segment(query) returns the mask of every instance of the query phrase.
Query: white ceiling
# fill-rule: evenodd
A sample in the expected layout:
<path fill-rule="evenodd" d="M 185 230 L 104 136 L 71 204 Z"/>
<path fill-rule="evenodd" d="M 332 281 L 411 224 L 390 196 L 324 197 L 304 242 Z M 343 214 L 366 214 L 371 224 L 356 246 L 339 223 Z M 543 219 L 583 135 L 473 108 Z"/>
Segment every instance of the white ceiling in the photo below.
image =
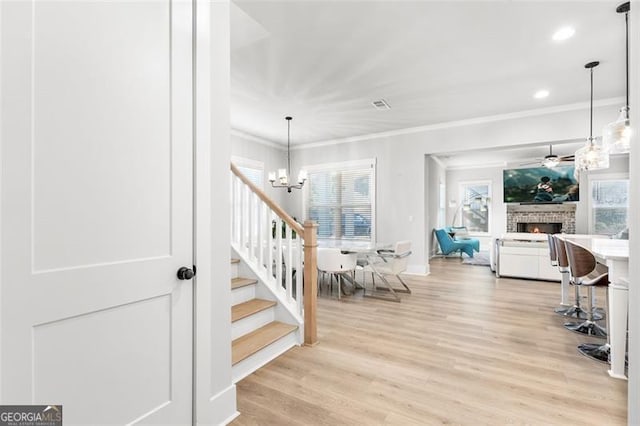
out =
<path fill-rule="evenodd" d="M 292 115 L 291 145 L 350 137 L 478 117 L 589 101 L 589 72 L 582 67 L 589 61 L 598 60 L 602 63 L 595 70 L 595 99 L 619 97 L 624 94 L 624 18 L 614 11 L 620 1 L 315 1 L 235 0 L 232 15 L 231 79 L 232 83 L 231 121 L 234 129 L 277 143 L 286 143 L 286 115 Z M 552 33 L 565 24 L 577 29 L 574 37 L 562 43 L 551 41 Z M 370 102 L 384 98 L 393 108 L 387 111 L 376 110 Z M 545 88 L 552 93 L 544 100 L 533 99 L 533 92 Z"/>

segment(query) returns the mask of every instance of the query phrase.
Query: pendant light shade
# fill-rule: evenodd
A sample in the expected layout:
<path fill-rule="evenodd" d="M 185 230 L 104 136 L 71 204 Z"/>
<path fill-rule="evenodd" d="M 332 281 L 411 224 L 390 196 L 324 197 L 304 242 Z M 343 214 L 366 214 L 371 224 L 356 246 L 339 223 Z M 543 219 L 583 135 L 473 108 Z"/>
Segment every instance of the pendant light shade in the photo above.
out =
<path fill-rule="evenodd" d="M 603 145 L 608 152 L 612 154 L 627 153 L 630 151 L 631 141 L 631 129 L 628 109 L 627 107 L 623 107 L 617 120 L 605 126 L 603 130 Z"/>
<path fill-rule="evenodd" d="M 630 2 L 626 2 L 617 7 L 616 12 L 625 14 L 626 44 L 626 106 L 620 109 L 620 114 L 617 120 L 605 126 L 603 130 L 603 145 L 606 150 L 612 154 L 619 153 L 629 153 L 631 144 L 631 130 L 629 116 L 629 25 L 628 18 L 630 7 Z"/>
<path fill-rule="evenodd" d="M 593 135 L 593 68 L 599 65 L 598 60 L 585 65 L 585 68 L 590 69 L 590 86 L 591 90 L 590 101 L 590 132 L 585 146 L 577 150 L 575 154 L 575 168 L 576 172 L 591 170 L 604 169 L 609 167 L 609 153 L 598 144 L 596 139 Z"/>
<path fill-rule="evenodd" d="M 594 138 L 589 138 L 585 146 L 577 150 L 575 154 L 575 166 L 576 170 L 581 171 L 604 169 L 609 167 L 609 153 L 601 147 Z"/>

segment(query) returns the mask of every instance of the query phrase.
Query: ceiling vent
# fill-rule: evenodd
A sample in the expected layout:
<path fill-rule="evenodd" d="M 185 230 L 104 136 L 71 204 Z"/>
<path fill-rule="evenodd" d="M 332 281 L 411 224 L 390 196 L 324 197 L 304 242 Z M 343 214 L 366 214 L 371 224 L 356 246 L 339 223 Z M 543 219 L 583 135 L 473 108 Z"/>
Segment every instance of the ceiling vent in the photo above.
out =
<path fill-rule="evenodd" d="M 390 105 L 383 99 L 381 99 L 379 100 L 373 101 L 372 103 L 376 109 L 381 110 L 387 110 L 391 109 Z"/>

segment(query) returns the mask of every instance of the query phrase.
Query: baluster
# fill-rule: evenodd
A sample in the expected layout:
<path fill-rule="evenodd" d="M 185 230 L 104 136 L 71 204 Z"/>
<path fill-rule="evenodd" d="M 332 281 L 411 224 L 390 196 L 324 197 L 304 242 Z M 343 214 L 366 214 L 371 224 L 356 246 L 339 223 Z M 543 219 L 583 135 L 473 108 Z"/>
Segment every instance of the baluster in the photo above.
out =
<path fill-rule="evenodd" d="M 286 272 L 285 281 L 286 285 L 285 286 L 286 290 L 287 300 L 291 300 L 293 295 L 292 290 L 292 274 L 293 270 L 292 255 L 293 246 L 292 241 L 292 229 L 287 223 L 286 228 L 286 252 L 287 256 L 285 260 L 285 274 Z"/>
<path fill-rule="evenodd" d="M 235 227 L 236 219 L 235 221 L 236 216 L 235 205 L 235 183 L 236 179 L 234 174 L 231 171 L 230 182 L 231 208 L 231 215 L 230 219 L 231 229 L 230 237 L 232 243 L 235 243 Z"/>
<path fill-rule="evenodd" d="M 258 228 L 258 235 L 259 265 L 260 270 L 265 267 L 264 261 L 265 239 L 265 223 L 266 211 L 264 202 L 260 201 L 258 207 L 258 216 L 257 220 Z"/>
<path fill-rule="evenodd" d="M 302 235 L 298 234 L 296 241 L 296 266 L 295 264 L 296 269 L 295 292 L 296 296 L 297 312 L 301 314 L 303 313 L 303 250 L 303 246 Z"/>
<path fill-rule="evenodd" d="M 266 217 L 267 241 L 267 266 L 269 273 L 269 281 L 273 276 L 273 251 L 274 247 L 273 230 L 272 232 L 273 225 L 272 225 L 274 217 L 272 210 L 268 208 Z"/>
<path fill-rule="evenodd" d="M 282 278 L 282 266 L 283 262 L 282 253 L 282 225 L 283 221 L 277 216 L 276 223 L 276 230 L 275 228 L 276 240 L 276 291 L 281 292 L 283 283 Z"/>
<path fill-rule="evenodd" d="M 251 191 L 249 191 L 248 196 L 248 217 L 247 221 L 248 229 L 248 239 L 249 259 L 252 260 L 255 258 L 254 252 L 255 248 L 254 246 L 255 240 L 254 229 L 254 216 L 255 194 Z"/>
<path fill-rule="evenodd" d="M 247 195 L 246 186 L 242 185 L 240 188 L 240 250 L 245 251 L 245 244 L 247 241 L 247 235 L 245 231 L 246 213 Z"/>

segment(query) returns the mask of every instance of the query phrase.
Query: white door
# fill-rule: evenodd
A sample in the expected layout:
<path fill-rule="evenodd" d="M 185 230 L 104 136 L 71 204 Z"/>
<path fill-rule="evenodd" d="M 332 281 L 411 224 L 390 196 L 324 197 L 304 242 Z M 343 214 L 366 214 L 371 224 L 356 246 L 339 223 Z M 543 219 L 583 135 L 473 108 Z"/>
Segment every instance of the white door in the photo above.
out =
<path fill-rule="evenodd" d="M 178 268 L 192 264 L 192 4 L 188 1 L 152 0 L 82 0 L 62 1 L 40 0 L 32 1 L 0 1 L 1 186 L 0 309 L 0 404 L 63 404 L 64 424 L 191 423 L 192 383 L 192 282 L 176 278 Z"/>

